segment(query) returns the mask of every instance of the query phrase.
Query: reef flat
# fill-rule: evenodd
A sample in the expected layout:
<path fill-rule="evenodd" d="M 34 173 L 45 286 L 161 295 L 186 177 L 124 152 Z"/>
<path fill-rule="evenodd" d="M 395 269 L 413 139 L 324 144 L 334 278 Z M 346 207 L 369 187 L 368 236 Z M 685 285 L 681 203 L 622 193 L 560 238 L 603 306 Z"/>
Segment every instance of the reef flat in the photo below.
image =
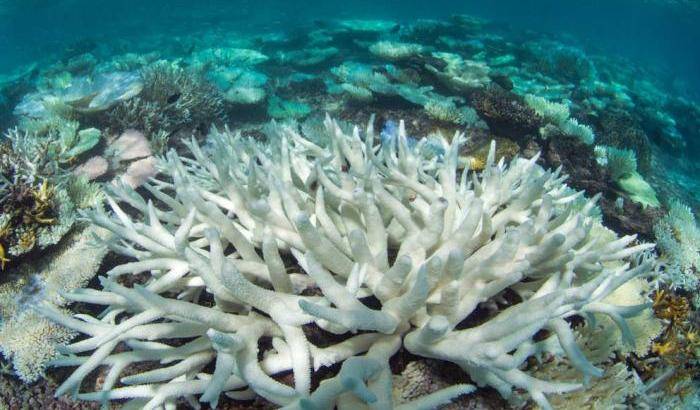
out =
<path fill-rule="evenodd" d="M 697 156 L 700 152 L 700 105 L 675 93 L 659 73 L 618 58 L 590 54 L 577 45 L 534 32 L 521 32 L 464 14 L 442 20 L 420 20 L 407 24 L 384 20 L 319 21 L 282 32 L 243 34 L 212 28 L 186 36 L 150 35 L 136 45 L 113 41 L 80 44 L 64 55 L 0 76 L 0 182 L 0 349 L 4 355 L 0 397 L 11 408 L 96 408 L 98 404 L 127 408 L 298 408 L 302 409 L 527 408 L 698 408 L 698 382 L 698 277 L 700 234 L 694 215 L 700 208 Z"/>

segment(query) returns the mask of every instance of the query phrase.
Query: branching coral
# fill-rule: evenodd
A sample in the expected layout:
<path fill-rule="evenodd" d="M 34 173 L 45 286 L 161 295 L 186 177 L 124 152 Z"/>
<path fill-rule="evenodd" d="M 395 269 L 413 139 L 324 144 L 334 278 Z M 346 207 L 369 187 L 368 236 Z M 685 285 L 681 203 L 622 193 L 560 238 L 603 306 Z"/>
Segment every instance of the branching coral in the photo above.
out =
<path fill-rule="evenodd" d="M 47 251 L 7 273 L 18 279 L 3 283 L 0 287 L 0 349 L 6 360 L 11 361 L 17 376 L 25 382 L 34 382 L 42 376 L 49 361 L 57 355 L 57 345 L 67 343 L 75 336 L 75 332 L 65 328 L 32 311 L 30 307 L 44 301 L 49 301 L 58 307 L 66 303 L 60 293 L 85 286 L 94 275 L 107 251 L 105 247 L 94 245 L 94 236 L 106 237 L 107 232 L 98 228 L 88 228 L 68 235 L 58 246 Z"/>
<path fill-rule="evenodd" d="M 594 150 L 597 162 L 606 168 L 617 185 L 635 202 L 639 203 L 644 207 L 649 206 L 656 207 L 660 206 L 654 190 L 637 171 L 637 158 L 635 152 L 631 150 L 605 146 L 596 146 Z"/>
<path fill-rule="evenodd" d="M 570 118 L 570 111 L 567 103 L 557 103 L 550 101 L 545 98 L 528 94 L 524 97 L 526 104 L 545 120 L 549 124 L 540 130 L 540 134 L 546 138 L 552 134 L 561 133 L 568 135 L 574 136 L 586 144 L 592 144 L 595 140 L 595 135 L 591 127 L 585 124 L 581 124 L 574 118 Z"/>
<path fill-rule="evenodd" d="M 338 85 L 328 81 L 327 87 L 331 93 L 345 92 L 353 99 L 365 102 L 370 101 L 375 94 L 388 97 L 397 97 L 412 104 L 424 106 L 432 99 L 444 98 L 434 93 L 432 87 L 428 86 L 421 87 L 413 82 L 402 70 L 390 65 L 386 65 L 380 71 L 370 66 L 354 62 L 347 62 L 331 69 L 331 74 L 342 83 Z"/>
<path fill-rule="evenodd" d="M 4 269 L 7 262 L 36 248 L 43 249 L 58 242 L 65 233 L 74 225 L 76 207 L 92 207 L 100 200 L 94 186 L 69 174 L 62 168 L 64 159 L 78 154 L 86 145 L 85 141 L 95 137 L 93 131 L 87 130 L 93 137 L 74 136 L 69 138 L 54 133 L 44 136 L 40 136 L 15 129 L 6 134 L 7 142 L 3 143 L 0 149 L 0 269 Z"/>
<path fill-rule="evenodd" d="M 184 127 L 202 127 L 206 129 L 223 116 L 223 99 L 214 86 L 207 82 L 196 73 L 188 71 L 175 64 L 164 61 L 159 61 L 145 68 L 141 73 L 144 85 L 143 90 L 139 96 L 123 102 L 117 105 L 108 113 L 111 126 L 121 131 L 130 128 L 134 128 L 142 131 L 149 135 L 161 130 L 171 133 Z"/>
<path fill-rule="evenodd" d="M 528 358 L 543 352 L 564 353 L 584 377 L 599 376 L 604 372 L 590 363 L 579 349 L 567 318 L 599 314 L 610 316 L 628 340 L 632 337 L 625 321 L 647 305 L 618 307 L 602 300 L 627 281 L 652 269 L 653 260 L 634 256 L 651 245 L 630 246 L 635 236 L 600 235 L 602 228 L 593 216 L 595 198 L 581 205 L 559 171 L 549 172 L 536 165 L 537 158 L 495 162 L 493 146 L 482 174 L 457 170 L 462 134 L 441 142 L 444 155 L 428 155 L 422 139 L 410 148 L 402 122 L 396 136 L 379 144 L 370 122 L 366 131 L 346 134 L 336 122 L 327 117 L 324 134 L 313 143 L 290 126 L 270 125 L 269 144 L 228 132 L 212 131 L 206 147 L 190 140 L 191 159 L 170 152 L 161 164 L 162 177 L 145 186 L 152 201 L 123 186 L 114 187 L 108 200 L 113 214 L 100 211 L 88 213 L 94 223 L 114 233 L 118 240 L 108 242 L 109 248 L 134 260 L 113 268 L 101 280 L 102 290 L 84 289 L 65 295 L 72 300 L 107 306 L 102 315 L 69 317 L 47 304 L 36 307 L 41 313 L 87 337 L 62 349 L 68 355 L 53 362 L 57 366 L 79 366 L 56 393 L 77 393 L 78 398 L 100 401 L 131 399 L 131 404 L 152 408 L 184 398 L 216 405 L 222 392 L 233 398 L 250 398 L 254 393 L 286 408 L 392 408 L 392 377 L 388 361 L 402 346 L 415 355 L 457 363 L 479 385 L 491 386 L 507 398 L 514 388 L 525 390 L 542 407 L 549 407 L 546 396 L 584 387 L 575 380 L 539 380 L 522 368 Z M 431 408 L 473 388 L 462 385 L 442 390 L 399 408 Z M 81 381 L 101 364 L 110 367 L 101 392 L 79 393 Z M 313 370 L 343 362 L 339 373 L 311 392 Z M 342 341 L 321 348 L 310 341 L 306 332 L 314 325 Z M 127 365 L 152 361 L 158 368 L 119 378 Z M 478 304 L 488 301 L 496 308 L 492 315 L 476 320 Z M 120 276 L 145 276 L 143 285 L 126 286 L 118 283 Z M 294 374 L 294 386 L 285 385 L 271 376 L 288 370 Z M 258 342 L 271 339 L 271 348 Z"/>
<path fill-rule="evenodd" d="M 489 68 L 485 63 L 471 60 L 465 60 L 457 54 L 440 52 L 431 54 L 436 58 L 443 60 L 446 64 L 443 69 L 439 69 L 429 64 L 424 67 L 446 86 L 455 92 L 459 93 L 470 92 L 477 88 L 484 87 L 490 83 L 489 72 Z"/>
<path fill-rule="evenodd" d="M 698 284 L 698 278 L 697 273 L 700 268 L 700 229 L 697 224 L 693 213 L 691 209 L 677 200 L 670 202 L 668 214 L 661 218 L 655 226 L 654 231 L 662 257 L 667 263 L 666 273 L 668 284 L 673 289 L 680 288 L 691 290 L 696 288 Z"/>
<path fill-rule="evenodd" d="M 539 97 L 528 93 L 524 98 L 526 103 L 539 115 L 547 121 L 556 124 L 562 123 L 569 119 L 570 115 L 570 111 L 568 105 L 564 103 L 556 103 L 548 100 L 542 97 Z"/>
<path fill-rule="evenodd" d="M 613 180 L 617 181 L 628 175 L 637 171 L 637 160 L 635 152 L 631 150 L 598 145 L 594 147 L 596 159 L 599 163 L 607 168 Z"/>
<path fill-rule="evenodd" d="M 430 99 L 424 106 L 425 111 L 430 117 L 440 121 L 462 125 L 475 125 L 480 121 L 476 111 L 470 107 L 457 107 L 453 101 L 445 98 L 446 99 Z"/>

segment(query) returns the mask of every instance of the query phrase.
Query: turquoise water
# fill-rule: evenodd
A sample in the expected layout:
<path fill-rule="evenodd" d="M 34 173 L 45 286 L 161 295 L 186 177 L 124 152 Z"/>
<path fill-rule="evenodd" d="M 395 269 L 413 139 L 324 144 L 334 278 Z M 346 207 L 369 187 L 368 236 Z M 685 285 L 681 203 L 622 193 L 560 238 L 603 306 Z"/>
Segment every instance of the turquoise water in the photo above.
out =
<path fill-rule="evenodd" d="M 599 0 L 589 2 L 541 0 L 485 2 L 470 0 L 458 2 L 443 0 L 428 3 L 416 1 L 355 1 L 343 3 L 312 1 L 300 5 L 283 1 L 269 1 L 261 4 L 253 1 L 206 1 L 195 5 L 185 1 L 74 1 L 57 1 L 3 2 L 0 12 L 5 17 L 0 32 L 0 69 L 7 70 L 45 55 L 57 53 L 82 41 L 106 41 L 124 39 L 137 41 L 145 35 L 162 33 L 183 34 L 218 26 L 242 33 L 289 28 L 318 19 L 356 18 L 387 18 L 408 22 L 417 18 L 439 18 L 458 13 L 469 13 L 515 27 L 559 35 L 570 35 L 591 49 L 630 58 L 642 64 L 664 69 L 669 80 L 689 84 L 687 91 L 679 86 L 677 91 L 698 95 L 700 88 L 697 74 L 700 70 L 700 54 L 697 46 L 700 35 L 696 22 L 700 12 L 692 1 L 687 5 L 669 4 L 663 1 L 645 3 L 632 0 L 603 1 Z"/>
<path fill-rule="evenodd" d="M 109 403 L 117 408 L 375 408 L 447 408 L 555 408 L 700 409 L 700 227 L 696 222 L 700 201 L 700 3 L 692 1 L 448 1 L 168 1 L 0 0 L 0 408 L 92 408 Z"/>

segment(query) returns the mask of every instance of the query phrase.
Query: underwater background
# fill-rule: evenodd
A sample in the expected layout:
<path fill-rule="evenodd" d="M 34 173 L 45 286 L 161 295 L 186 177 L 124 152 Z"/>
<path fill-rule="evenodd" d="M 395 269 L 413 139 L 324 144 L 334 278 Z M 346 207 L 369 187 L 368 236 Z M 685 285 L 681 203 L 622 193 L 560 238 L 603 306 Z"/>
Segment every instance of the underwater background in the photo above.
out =
<path fill-rule="evenodd" d="M 676 82 L 675 91 L 696 96 L 700 93 L 700 57 L 697 46 L 700 36 L 697 20 L 700 12 L 696 2 L 682 2 L 615 0 L 572 1 L 538 0 L 485 2 L 476 0 L 452 1 L 354 1 L 339 3 L 331 1 L 309 1 L 302 4 L 284 1 L 205 1 L 194 4 L 185 0 L 125 1 L 31 1 L 22 2 L 2 1 L 0 12 L 4 19 L 0 32 L 0 69 L 8 70 L 46 55 L 59 55 L 75 47 L 82 41 L 91 42 L 127 40 L 136 41 L 150 34 L 182 35 L 215 27 L 246 33 L 258 31 L 288 29 L 301 24 L 306 25 L 317 19 L 350 18 L 392 19 L 407 23 L 416 18 L 444 18 L 453 14 L 468 13 L 517 28 L 568 36 L 593 51 L 631 58 L 636 62 L 661 69 L 670 83 Z"/>
<path fill-rule="evenodd" d="M 524 158 L 567 178 L 554 212 L 556 222 L 569 216 L 593 238 L 560 257 L 599 249 L 599 260 L 581 263 L 579 279 L 600 271 L 647 270 L 606 297 L 627 307 L 598 322 L 583 307 L 560 322 L 532 330 L 526 341 L 506 351 L 508 359 L 533 349 L 514 370 L 548 380 L 585 379 L 583 390 L 571 392 L 560 386 L 537 389 L 537 382 L 494 381 L 458 362 L 448 363 L 401 348 L 389 362 L 394 407 L 417 408 L 423 395 L 445 408 L 700 409 L 700 228 L 696 222 L 700 201 L 700 1 L 664 0 L 343 1 L 27 0 L 0 0 L 0 403 L 0 409 L 98 408 L 101 401 L 121 408 L 166 408 L 217 407 L 218 395 L 196 384 L 193 394 L 132 393 L 124 379 L 165 381 L 144 363 L 108 372 L 105 366 L 83 369 L 89 348 L 109 345 L 69 317 L 106 326 L 126 319 L 117 295 L 96 290 L 118 285 L 132 289 L 159 281 L 172 266 L 130 271 L 134 265 L 148 259 L 124 218 L 152 222 L 148 201 L 153 201 L 168 231 L 188 223 L 174 198 L 188 197 L 177 190 L 179 165 L 208 192 L 202 197 L 223 208 L 241 203 L 221 199 L 202 161 L 244 163 L 240 175 L 255 179 L 254 171 L 270 164 L 246 156 L 257 142 L 227 146 L 222 140 L 238 141 L 238 133 L 269 144 L 263 151 L 273 157 L 282 137 L 330 155 L 345 150 L 327 142 L 340 135 L 377 136 L 378 146 L 413 150 L 429 171 L 446 163 L 458 134 L 466 135 L 455 160 L 476 181 L 504 171 Z M 455 329 L 476 329 L 512 307 L 525 306 L 539 277 L 515 280 L 496 294 L 483 297 Z M 252 388 L 238 391 L 221 387 L 218 408 L 298 408 L 251 383 Z M 202 289 L 160 293 L 210 309 L 236 312 L 197 277 L 188 286 Z M 306 336 L 324 348 L 358 330 L 343 332 L 305 325 Z M 168 382 L 215 379 L 216 358 Z M 337 363 L 311 375 L 312 391 L 342 372 Z M 260 357 L 289 348 L 277 340 L 260 341 Z M 534 353 L 535 345 L 555 334 L 563 347 Z M 282 255 L 288 271 L 309 269 L 296 255 Z M 326 288 L 297 289 L 302 280 L 284 292 L 323 296 Z M 352 300 L 374 308 L 381 306 L 377 293 Z M 429 227 L 427 207 L 409 215 Z M 157 350 L 147 337 L 128 347 Z M 349 227 L 327 234 L 336 246 Z M 268 192 L 248 180 L 247 195 Z M 414 206 L 415 193 L 400 198 L 406 207 Z M 432 313 L 436 291 L 422 308 Z M 90 392 L 114 388 L 113 398 Z M 184 208 L 211 209 L 194 200 Z M 505 228 L 491 235 L 494 242 L 511 230 Z M 254 243 L 263 231 L 251 229 L 248 235 Z M 355 178 L 344 165 L 333 172 Z M 212 338 L 213 352 L 222 349 L 208 332 L 199 336 Z M 529 198 L 536 210 L 547 200 Z M 317 402 L 345 409 L 340 401 Z M 289 368 L 280 384 L 292 383 Z M 614 248 L 624 241 L 634 252 Z M 278 291 L 278 282 L 260 286 Z M 127 217 L 112 200 L 125 204 Z M 330 192 L 346 201 L 353 195 Z M 268 312 L 254 304 L 249 312 Z M 437 398 L 452 387 L 452 397 Z M 217 158 L 217 148 L 231 157 Z M 408 326 L 421 327 L 413 316 Z M 192 243 L 205 240 L 199 232 Z M 316 180 L 304 187 L 316 190 Z"/>

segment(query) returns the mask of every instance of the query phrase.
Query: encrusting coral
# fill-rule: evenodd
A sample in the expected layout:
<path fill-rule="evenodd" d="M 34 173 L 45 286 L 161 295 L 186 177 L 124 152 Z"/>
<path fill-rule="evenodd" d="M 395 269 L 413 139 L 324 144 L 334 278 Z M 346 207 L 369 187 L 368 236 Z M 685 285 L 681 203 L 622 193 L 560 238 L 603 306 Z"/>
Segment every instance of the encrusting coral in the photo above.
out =
<path fill-rule="evenodd" d="M 311 141 L 289 125 L 270 125 L 268 143 L 213 129 L 204 147 L 192 139 L 188 144 L 192 157 L 181 157 L 172 150 L 160 164 L 161 178 L 144 185 L 150 200 L 124 185 L 113 187 L 107 199 L 113 213 L 100 210 L 86 213 L 94 223 L 112 232 L 117 239 L 106 243 L 112 250 L 132 260 L 112 268 L 101 280 L 102 290 L 84 289 L 65 294 L 68 299 L 107 307 L 99 316 L 68 316 L 48 303 L 35 306 L 37 312 L 87 337 L 61 349 L 66 355 L 53 361 L 53 366 L 79 366 L 57 390 L 57 395 L 72 393 L 81 399 L 99 401 L 130 399 L 130 405 L 148 408 L 174 404 L 182 396 L 194 407 L 197 400 L 216 406 L 222 393 L 237 400 L 258 395 L 287 408 L 433 408 L 475 388 L 469 385 L 455 385 L 401 405 L 392 404 L 392 376 L 388 361 L 402 347 L 414 355 L 456 363 L 480 386 L 491 386 L 506 398 L 516 389 L 525 390 L 541 407 L 550 408 L 546 396 L 585 388 L 578 380 L 537 380 L 522 367 L 528 358 L 545 353 L 564 355 L 585 379 L 602 376 L 604 371 L 587 360 L 568 321 L 575 317 L 610 316 L 629 343 L 633 337 L 625 321 L 648 305 L 616 306 L 604 299 L 621 285 L 652 270 L 654 261 L 641 252 L 652 245 L 632 245 L 635 236 L 618 238 L 595 219 L 596 199 L 586 200 L 566 186 L 560 171 L 547 171 L 536 164 L 537 158 L 495 162 L 493 145 L 482 173 L 458 170 L 461 135 L 442 141 L 442 155 L 420 140 L 410 147 L 402 122 L 396 136 L 380 143 L 370 122 L 365 132 L 345 133 L 333 119 L 325 119 L 325 132 Z M 101 364 L 109 367 L 101 392 L 79 392 L 82 380 Z M 310 342 L 306 332 L 314 325 L 341 341 L 321 347 Z M 312 372 L 342 362 L 339 372 L 312 391 Z M 126 367 L 143 361 L 157 364 L 150 370 L 120 378 Z M 494 307 L 492 314 L 475 321 L 477 306 L 485 301 Z M 285 371 L 293 372 L 293 387 L 282 383 L 271 376 Z M 137 276 L 141 285 L 126 286 L 118 282 L 122 276 Z"/>

